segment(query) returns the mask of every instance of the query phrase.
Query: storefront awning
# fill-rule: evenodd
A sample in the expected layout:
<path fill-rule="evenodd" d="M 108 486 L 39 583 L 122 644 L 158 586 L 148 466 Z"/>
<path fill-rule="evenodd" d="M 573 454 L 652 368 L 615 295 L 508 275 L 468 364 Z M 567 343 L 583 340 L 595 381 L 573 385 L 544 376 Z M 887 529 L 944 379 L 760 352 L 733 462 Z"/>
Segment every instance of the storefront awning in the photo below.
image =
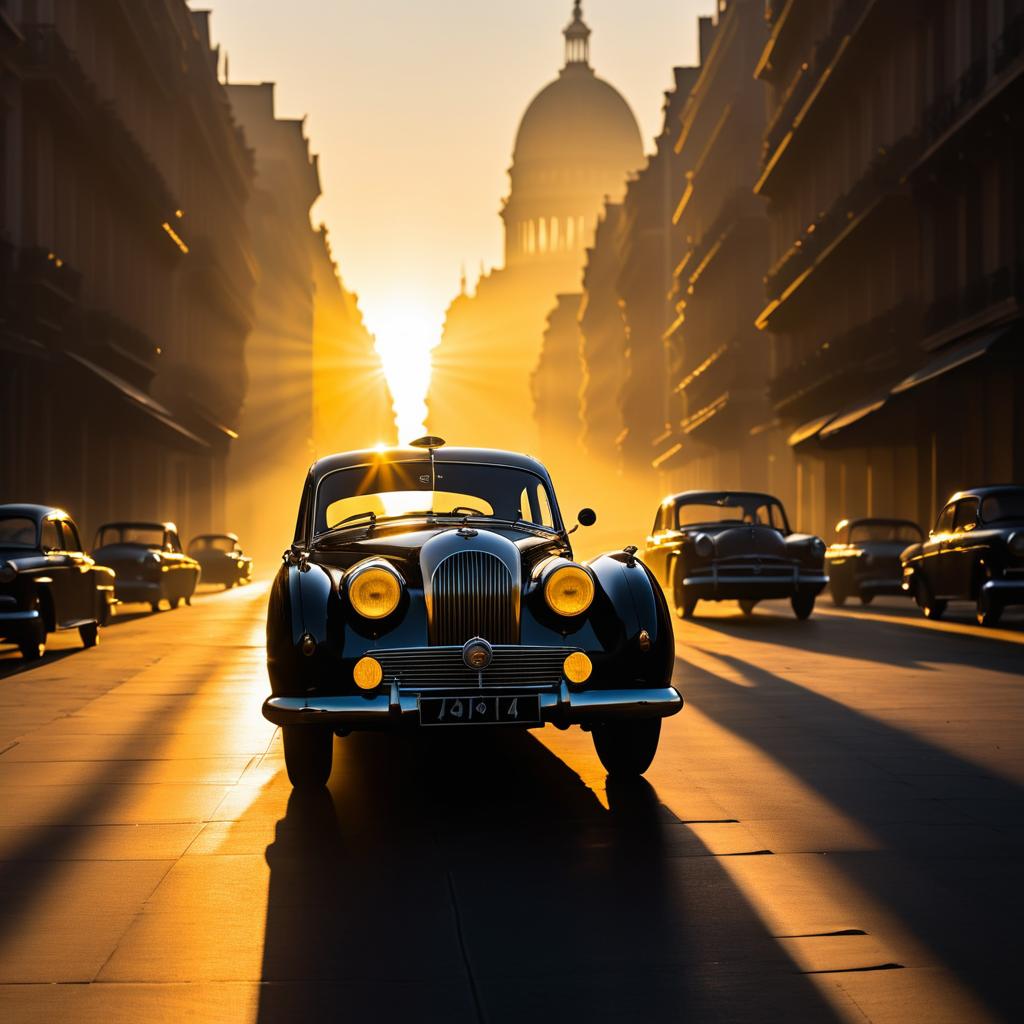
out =
<path fill-rule="evenodd" d="M 887 402 L 889 398 L 888 391 L 884 394 L 861 402 L 844 410 L 838 414 L 820 430 L 819 439 L 825 440 L 854 425 L 881 409 Z"/>
<path fill-rule="evenodd" d="M 893 387 L 891 393 L 897 396 L 985 355 L 998 340 L 1008 333 L 1009 328 L 1003 328 L 979 338 L 953 346 Z"/>
<path fill-rule="evenodd" d="M 684 446 L 682 442 L 676 442 L 656 457 L 652 462 L 652 468 L 659 470 L 663 470 L 668 468 L 677 461 L 680 455 L 684 450 Z"/>
<path fill-rule="evenodd" d="M 791 447 L 795 447 L 817 436 L 825 426 L 835 418 L 836 413 L 829 414 L 810 420 L 792 432 L 786 442 Z"/>
<path fill-rule="evenodd" d="M 134 406 L 182 437 L 203 448 L 209 448 L 208 443 L 190 431 L 174 419 L 172 412 L 144 391 L 111 371 L 76 353 L 68 352 L 67 355 L 116 390 Z"/>

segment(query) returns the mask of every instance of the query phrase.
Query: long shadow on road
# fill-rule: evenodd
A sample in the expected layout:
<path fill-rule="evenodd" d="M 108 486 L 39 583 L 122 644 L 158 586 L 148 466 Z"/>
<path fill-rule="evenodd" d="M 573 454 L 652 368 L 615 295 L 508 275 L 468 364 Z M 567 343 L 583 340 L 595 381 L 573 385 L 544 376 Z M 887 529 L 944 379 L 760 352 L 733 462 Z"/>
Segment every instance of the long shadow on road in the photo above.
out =
<path fill-rule="evenodd" d="M 993 1009 L 1011 1019 L 1021 1019 L 1022 996 L 1016 974 L 1019 927 L 1024 907 L 1019 879 L 1020 829 L 1024 822 L 1024 789 L 934 744 L 806 688 L 718 648 L 713 655 L 749 683 L 740 687 L 704 668 L 687 665 L 684 688 L 691 707 L 767 755 L 852 820 L 862 822 L 895 858 L 870 852 L 832 855 L 829 859 L 898 918 Z M 702 620 L 701 624 L 724 633 L 855 657 L 870 656 L 868 637 L 855 626 L 824 635 L 771 619 L 734 629 L 735 621 Z M 980 650 L 972 639 L 950 638 L 956 660 L 967 666 Z M 908 774 L 893 773 L 889 784 L 879 786 L 877 766 L 908 765 Z M 1021 673 L 1023 666 L 1000 653 L 999 669 Z M 970 702 L 970 686 L 964 686 L 964 701 Z M 944 647 L 941 660 L 950 660 Z"/>
<path fill-rule="evenodd" d="M 267 853 L 270 872 L 259 1021 L 266 1024 L 303 1019 L 391 1020 L 520 1022 L 528 1021 L 834 1021 L 837 1015 L 807 976 L 801 974 L 715 859 L 686 825 L 676 820 L 645 781 L 610 789 L 607 810 L 569 767 L 528 734 L 488 733 L 412 736 L 359 735 L 337 742 L 331 792 L 311 797 L 292 794 Z"/>

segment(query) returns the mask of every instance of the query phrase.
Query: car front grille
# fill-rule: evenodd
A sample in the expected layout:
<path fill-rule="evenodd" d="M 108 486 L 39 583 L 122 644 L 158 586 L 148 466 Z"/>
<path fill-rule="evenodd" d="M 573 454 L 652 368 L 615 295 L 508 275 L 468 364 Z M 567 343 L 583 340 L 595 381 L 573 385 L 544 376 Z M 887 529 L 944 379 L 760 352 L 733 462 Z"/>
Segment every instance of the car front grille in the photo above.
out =
<path fill-rule="evenodd" d="M 528 647 L 516 645 L 494 647 L 491 665 L 481 672 L 470 669 L 463 663 L 461 647 L 449 646 L 374 651 L 368 652 L 381 664 L 385 685 L 396 681 L 401 689 L 501 687 L 554 688 L 561 682 L 563 661 L 573 650 L 568 648 Z"/>
<path fill-rule="evenodd" d="M 716 575 L 732 578 L 738 577 L 791 579 L 798 565 L 793 561 L 771 558 L 760 558 L 752 557 L 729 559 L 717 559 L 710 568 L 695 568 L 691 576 L 706 575 L 712 578 Z"/>
<path fill-rule="evenodd" d="M 518 595 L 511 573 L 505 563 L 495 555 L 483 551 L 471 550 L 450 555 L 438 565 L 431 580 L 431 607 L 430 638 L 433 645 L 460 645 L 475 637 L 481 637 L 493 644 L 515 644 L 518 639 Z"/>

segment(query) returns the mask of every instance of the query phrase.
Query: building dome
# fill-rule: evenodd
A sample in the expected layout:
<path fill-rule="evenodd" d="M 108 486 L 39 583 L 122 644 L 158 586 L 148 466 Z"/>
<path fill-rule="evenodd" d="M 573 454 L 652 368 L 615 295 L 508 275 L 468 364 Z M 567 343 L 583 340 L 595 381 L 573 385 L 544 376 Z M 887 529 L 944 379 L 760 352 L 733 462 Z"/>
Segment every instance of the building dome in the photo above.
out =
<path fill-rule="evenodd" d="M 519 126 L 513 157 L 516 169 L 526 170 L 529 165 L 546 164 L 561 166 L 598 162 L 613 162 L 621 166 L 622 176 L 640 165 L 643 155 L 641 135 L 636 119 L 627 102 L 615 88 L 597 76 L 588 65 L 568 64 L 557 79 L 544 88 L 531 102 Z"/>
<path fill-rule="evenodd" d="M 564 31 L 567 62 L 556 79 L 539 92 L 528 106 L 518 129 L 510 172 L 511 188 L 502 213 L 506 228 L 506 266 L 564 263 L 570 277 L 575 276 L 606 198 L 621 200 L 629 175 L 640 168 L 644 155 L 640 130 L 632 110 L 619 92 L 596 75 L 589 61 L 590 30 L 583 19 L 581 2 L 574 4 L 573 19 Z"/>

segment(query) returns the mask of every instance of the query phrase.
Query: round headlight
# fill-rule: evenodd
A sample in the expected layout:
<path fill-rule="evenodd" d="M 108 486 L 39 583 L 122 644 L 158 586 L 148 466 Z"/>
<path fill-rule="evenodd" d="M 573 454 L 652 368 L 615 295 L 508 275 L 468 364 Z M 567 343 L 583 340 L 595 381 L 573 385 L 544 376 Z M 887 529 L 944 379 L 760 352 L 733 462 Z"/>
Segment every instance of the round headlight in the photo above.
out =
<path fill-rule="evenodd" d="M 375 689 L 381 683 L 383 676 L 382 666 L 377 660 L 371 657 L 363 657 L 357 661 L 353 669 L 353 677 L 356 684 L 360 689 L 367 690 Z"/>
<path fill-rule="evenodd" d="M 348 582 L 348 597 L 355 611 L 364 618 L 375 620 L 382 619 L 393 613 L 398 606 L 401 596 L 401 583 L 395 573 L 380 566 L 372 566 L 357 572 Z"/>
<path fill-rule="evenodd" d="M 701 532 L 694 537 L 694 549 L 699 558 L 710 558 L 714 553 L 714 542 L 710 536 Z"/>
<path fill-rule="evenodd" d="M 1020 557 L 1024 556 L 1024 532 L 1014 532 L 1010 537 L 1008 541 L 1009 550 L 1016 556 Z"/>
<path fill-rule="evenodd" d="M 595 590 L 593 581 L 589 573 L 578 565 L 565 565 L 553 571 L 544 585 L 544 596 L 550 608 L 558 614 L 567 617 L 581 614 L 589 608 L 593 600 Z"/>
<path fill-rule="evenodd" d="M 563 671 L 566 679 L 575 684 L 580 684 L 588 680 L 592 672 L 592 663 L 589 657 L 583 652 L 574 652 L 566 657 L 563 666 Z"/>
<path fill-rule="evenodd" d="M 811 543 L 811 549 L 816 557 L 823 557 L 826 549 L 825 545 L 821 538 L 815 537 Z"/>

